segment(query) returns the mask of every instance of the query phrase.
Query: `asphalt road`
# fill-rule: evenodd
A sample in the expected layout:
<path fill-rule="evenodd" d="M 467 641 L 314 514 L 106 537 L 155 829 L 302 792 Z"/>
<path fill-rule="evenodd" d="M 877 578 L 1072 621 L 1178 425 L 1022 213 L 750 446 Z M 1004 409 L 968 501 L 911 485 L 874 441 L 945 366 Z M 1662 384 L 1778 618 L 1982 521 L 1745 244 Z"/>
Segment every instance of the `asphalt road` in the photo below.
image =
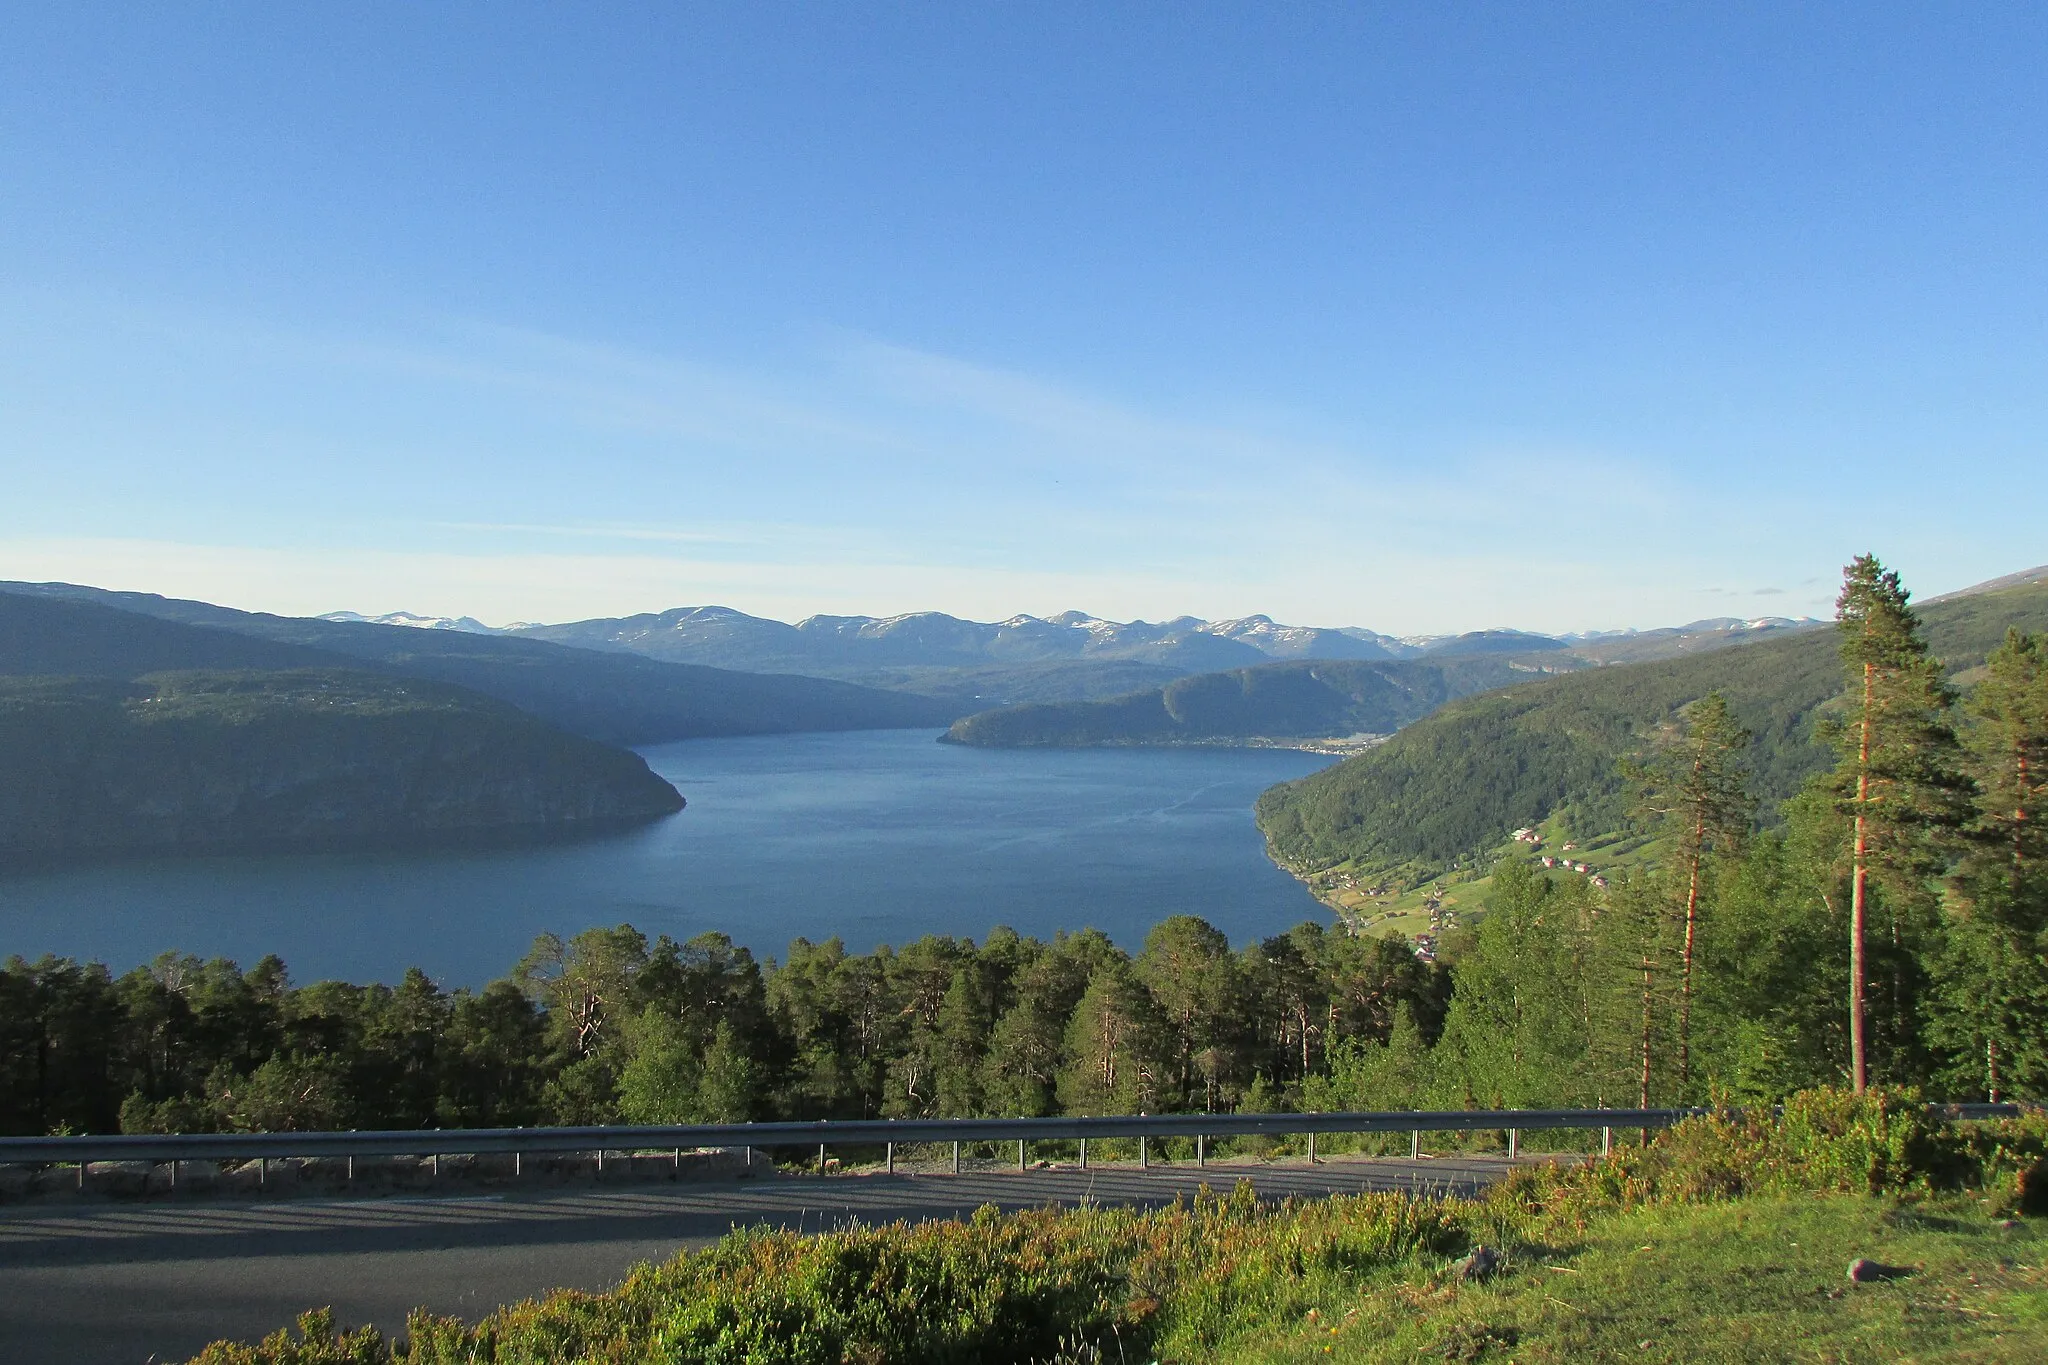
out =
<path fill-rule="evenodd" d="M 414 1305 L 470 1318 L 559 1286 L 599 1290 L 617 1282 L 633 1265 L 716 1239 L 736 1225 L 767 1225 L 812 1231 L 843 1224 L 962 1217 L 986 1202 L 1012 1208 L 1084 1201 L 1155 1206 L 1208 1184 L 1222 1192 L 1244 1177 L 1269 1199 L 1379 1189 L 1472 1191 L 1509 1169 L 1505 1159 L 1476 1157 L 1410 1160 L 1333 1157 L 1312 1166 L 1299 1162 L 1036 1170 L 982 1169 L 952 1174 L 801 1176 L 421 1197 L 260 1203 L 217 1201 L 21 1205 L 0 1213 L 0 1361 L 21 1365 L 182 1361 L 216 1338 L 259 1338 L 310 1306 L 332 1305 L 345 1325 L 368 1322 L 393 1333 Z"/>

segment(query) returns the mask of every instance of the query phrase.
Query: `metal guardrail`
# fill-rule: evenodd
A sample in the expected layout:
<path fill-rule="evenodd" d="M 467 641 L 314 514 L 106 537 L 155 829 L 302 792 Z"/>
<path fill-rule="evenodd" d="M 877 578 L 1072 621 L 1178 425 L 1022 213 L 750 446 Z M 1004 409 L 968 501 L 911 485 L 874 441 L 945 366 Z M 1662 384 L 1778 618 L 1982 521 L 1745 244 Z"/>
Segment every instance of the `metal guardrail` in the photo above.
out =
<path fill-rule="evenodd" d="M 1070 1141 L 1086 1142 L 1103 1139 L 1193 1138 L 1200 1152 L 1213 1137 L 1309 1135 L 1312 1154 L 1315 1135 L 1443 1132 L 1506 1131 L 1512 1154 L 1522 1131 L 1660 1128 L 1711 1111 L 1695 1108 L 1411 1111 L 1263 1114 L 1202 1114 L 990 1119 L 837 1120 L 732 1124 L 217 1134 L 0 1137 L 0 1164 L 66 1165 L 108 1161 L 244 1161 L 272 1158 L 597 1153 L 701 1148 L 886 1147 L 928 1143 L 954 1143 L 964 1143 Z M 1958 1104 L 1929 1106 L 1945 1117 L 1967 1120 L 2016 1117 L 2022 1110 L 2015 1104 Z"/>

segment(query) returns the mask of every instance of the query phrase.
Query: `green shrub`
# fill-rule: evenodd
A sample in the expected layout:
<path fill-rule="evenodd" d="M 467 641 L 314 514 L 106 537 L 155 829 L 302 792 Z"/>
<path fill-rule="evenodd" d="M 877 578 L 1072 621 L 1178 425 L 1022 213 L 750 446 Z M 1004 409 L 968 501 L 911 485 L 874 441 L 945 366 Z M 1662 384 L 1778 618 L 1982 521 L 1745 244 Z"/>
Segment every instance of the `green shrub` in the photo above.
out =
<path fill-rule="evenodd" d="M 283 1328 L 254 1346 L 222 1342 L 211 1345 L 196 1359 L 210 1365 L 384 1365 L 394 1359 L 380 1335 L 373 1327 L 344 1332 L 336 1329 L 331 1309 L 324 1308 L 303 1313 L 297 1320 L 298 1336 Z"/>

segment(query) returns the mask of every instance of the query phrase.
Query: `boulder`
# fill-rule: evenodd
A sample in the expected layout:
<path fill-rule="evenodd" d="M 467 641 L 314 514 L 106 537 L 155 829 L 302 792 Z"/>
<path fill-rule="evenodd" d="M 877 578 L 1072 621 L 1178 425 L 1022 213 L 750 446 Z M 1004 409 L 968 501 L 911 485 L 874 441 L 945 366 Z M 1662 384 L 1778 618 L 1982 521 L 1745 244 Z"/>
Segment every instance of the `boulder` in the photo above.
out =
<path fill-rule="evenodd" d="M 1452 1263 L 1451 1267 L 1453 1278 L 1460 1283 L 1484 1282 L 1498 1271 L 1501 1259 L 1498 1252 L 1486 1245 L 1480 1245 L 1466 1256 Z"/>
<path fill-rule="evenodd" d="M 1847 1277 L 1851 1283 L 1861 1284 L 1901 1278 L 1912 1273 L 1908 1268 L 1892 1266 L 1866 1258 L 1857 1258 L 1848 1266 Z"/>

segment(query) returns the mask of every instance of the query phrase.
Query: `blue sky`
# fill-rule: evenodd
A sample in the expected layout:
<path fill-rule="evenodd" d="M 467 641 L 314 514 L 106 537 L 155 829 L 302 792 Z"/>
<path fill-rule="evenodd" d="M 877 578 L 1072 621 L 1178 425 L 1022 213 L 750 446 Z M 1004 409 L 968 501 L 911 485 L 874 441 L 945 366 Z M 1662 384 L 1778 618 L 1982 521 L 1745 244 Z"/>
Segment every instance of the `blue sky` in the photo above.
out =
<path fill-rule="evenodd" d="M 1927 595 L 2048 560 L 2048 10 L 2026 5 L 467 5 L 16 7 L 0 65 L 0 577 L 64 578 L 291 612 L 398 609 L 552 621 L 715 601 L 789 619 L 817 611 L 1242 615 L 1415 633 L 1509 624 L 1554 631 L 1827 610 L 1840 564 L 1873 548 Z"/>

